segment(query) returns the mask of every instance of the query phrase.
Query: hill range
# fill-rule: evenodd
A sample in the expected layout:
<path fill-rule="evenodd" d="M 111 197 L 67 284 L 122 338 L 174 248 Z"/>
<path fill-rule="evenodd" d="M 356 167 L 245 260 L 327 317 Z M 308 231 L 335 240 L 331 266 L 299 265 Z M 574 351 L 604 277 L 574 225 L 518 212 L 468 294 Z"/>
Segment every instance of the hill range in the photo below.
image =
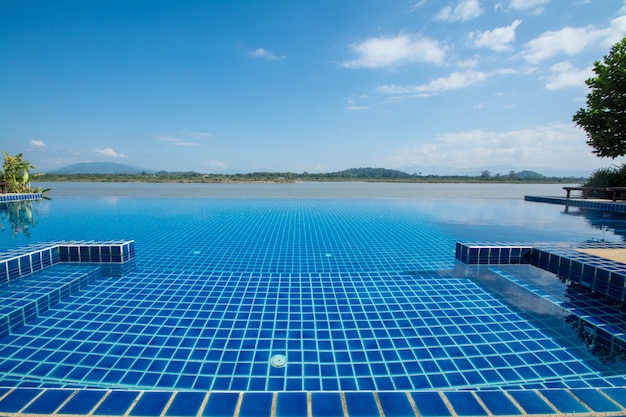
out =
<path fill-rule="evenodd" d="M 497 174 L 493 175 L 488 171 L 482 171 L 480 175 L 432 175 L 410 174 L 400 170 L 368 167 L 352 168 L 340 171 L 324 173 L 260 172 L 256 172 L 244 174 L 205 174 L 191 171 L 187 172 L 178 172 L 156 171 L 122 164 L 106 162 L 85 162 L 71 165 L 45 173 L 51 180 L 55 177 L 73 177 L 77 179 L 89 180 L 89 176 L 131 177 L 135 180 L 172 180 L 176 179 L 203 180 L 250 180 L 291 181 L 299 179 L 306 180 L 340 180 L 389 181 L 444 180 L 482 180 L 538 182 L 547 182 L 551 181 L 560 182 L 566 181 L 577 182 L 585 179 L 577 177 L 549 177 L 533 171 L 526 170 L 518 172 L 511 171 L 505 175 Z M 91 178 L 97 181 L 99 178 Z"/>

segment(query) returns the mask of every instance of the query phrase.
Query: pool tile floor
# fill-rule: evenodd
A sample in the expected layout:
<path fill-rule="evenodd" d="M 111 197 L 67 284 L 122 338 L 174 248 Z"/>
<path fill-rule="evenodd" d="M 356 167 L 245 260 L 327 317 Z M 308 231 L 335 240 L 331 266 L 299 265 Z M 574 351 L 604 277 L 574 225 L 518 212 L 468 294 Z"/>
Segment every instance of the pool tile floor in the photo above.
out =
<path fill-rule="evenodd" d="M 574 353 L 539 322 L 530 321 L 518 309 L 455 266 L 452 238 L 410 216 L 387 216 L 387 212 L 348 210 L 300 215 L 301 202 L 276 210 L 273 203 L 251 206 L 244 202 L 240 211 L 218 208 L 203 217 L 203 224 L 214 225 L 216 234 L 194 228 L 198 219 L 171 219 L 171 234 L 158 234 L 138 260 L 138 269 L 122 277 L 103 277 L 0 341 L 0 385 L 14 388 L 0 390 L 0 414 L 171 415 L 281 416 L 416 415 L 518 415 L 571 413 L 577 415 L 624 415 L 625 379 Z M 270 359 L 277 354 L 286 356 L 286 366 L 273 367 Z M 183 241 L 195 242 L 193 248 L 171 245 Z M 329 233 L 320 239 L 319 229 Z"/>
<path fill-rule="evenodd" d="M 548 334 L 472 280 L 429 273 L 400 274 L 388 273 L 346 274 L 162 274 L 133 273 L 123 278 L 103 278 L 63 301 L 53 309 L 2 339 L 0 346 L 0 384 L 7 386 L 138 388 L 257 391 L 345 390 L 393 390 L 442 388 L 475 388 L 492 386 L 563 387 L 588 387 L 603 375 L 560 345 Z M 272 367 L 270 359 L 275 354 L 286 355 L 285 367 Z"/>

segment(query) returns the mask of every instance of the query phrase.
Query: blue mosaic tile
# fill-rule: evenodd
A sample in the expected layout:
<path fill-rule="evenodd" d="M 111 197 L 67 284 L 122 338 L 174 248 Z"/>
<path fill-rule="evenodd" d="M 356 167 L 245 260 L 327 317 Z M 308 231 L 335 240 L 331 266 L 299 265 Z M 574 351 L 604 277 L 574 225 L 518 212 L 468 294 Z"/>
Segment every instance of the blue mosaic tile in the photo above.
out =
<path fill-rule="evenodd" d="M 210 394 L 208 401 L 203 411 L 202 415 L 208 417 L 232 417 L 234 414 L 240 397 L 239 393 L 225 393 L 215 392 Z"/>
<path fill-rule="evenodd" d="M 0 203 L 9 202 L 36 200 L 43 198 L 43 195 L 40 193 L 25 193 L 21 194 L 0 194 Z"/>
<path fill-rule="evenodd" d="M 0 412 L 12 413 L 16 413 L 23 409 L 25 406 L 42 392 L 41 390 L 31 389 L 22 389 L 18 388 L 6 395 L 0 402 Z"/>
<path fill-rule="evenodd" d="M 604 202 L 601 203 L 594 201 L 578 199 L 569 199 L 558 197 L 532 196 L 525 196 L 525 201 L 562 205 L 573 207 L 582 207 L 597 210 L 621 213 L 626 212 L 626 205 L 622 203 Z"/>
<path fill-rule="evenodd" d="M 174 417 L 193 417 L 197 416 L 203 403 L 206 394 L 202 392 L 178 392 L 167 409 L 165 416 Z"/>
<path fill-rule="evenodd" d="M 28 414 L 51 414 L 56 410 L 73 394 L 73 390 L 61 390 L 47 389 L 37 399 L 22 411 Z"/>
<path fill-rule="evenodd" d="M 528 414 L 557 414 L 536 392 L 532 391 L 509 391 L 509 393 L 518 403 L 524 410 Z"/>
<path fill-rule="evenodd" d="M 100 263 L 106 268 L 106 272 L 111 276 L 120 276 L 135 269 L 135 261 L 134 241 L 126 241 L 124 242 L 112 242 L 107 246 L 100 246 L 100 248 L 114 246 L 125 255 L 115 262 L 111 259 L 104 261 L 100 258 L 94 261 L 90 256 L 85 256 L 83 260 L 79 254 L 81 250 L 89 250 L 91 245 L 59 243 L 36 246 L 19 251 L 4 253 L 0 252 L 0 283 L 12 281 L 51 266 L 60 262 L 69 262 Z"/>
<path fill-rule="evenodd" d="M 459 416 L 487 416 L 487 413 L 476 399 L 471 392 L 465 391 L 460 391 L 456 392 L 446 392 L 445 395 L 455 412 Z"/>
<path fill-rule="evenodd" d="M 380 416 L 374 395 L 370 392 L 347 392 L 344 394 L 348 415 L 356 417 L 376 417 Z"/>
<path fill-rule="evenodd" d="M 280 392 L 277 394 L 276 409 L 276 417 L 305 417 L 308 415 L 307 406 L 307 392 Z"/>
<path fill-rule="evenodd" d="M 312 417 L 344 417 L 344 414 L 341 396 L 338 392 L 333 393 L 329 392 L 312 392 L 311 397 Z"/>
<path fill-rule="evenodd" d="M 602 391 L 615 401 L 619 403 L 622 407 L 626 408 L 626 388 L 603 388 Z"/>
<path fill-rule="evenodd" d="M 575 398 L 566 391 L 564 390 L 541 390 L 540 392 L 550 403 L 556 407 L 559 412 L 564 413 L 585 413 L 590 411 L 585 407 Z"/>
<path fill-rule="evenodd" d="M 411 395 L 417 407 L 420 416 L 427 417 L 446 417 L 452 415 L 438 392 L 412 392 Z"/>
<path fill-rule="evenodd" d="M 598 391 L 594 389 L 573 389 L 570 391 L 592 410 L 598 412 L 611 412 L 624 411 L 616 405 Z"/>
<path fill-rule="evenodd" d="M 379 400 L 383 413 L 387 417 L 401 417 L 414 416 L 415 413 L 411 405 L 405 392 L 379 392 L 378 395 Z"/>
<path fill-rule="evenodd" d="M 522 413 L 510 400 L 503 391 L 477 391 L 476 394 L 485 405 L 492 415 L 497 416 L 511 416 L 522 415 Z"/>
<path fill-rule="evenodd" d="M 273 393 L 269 392 L 263 393 L 248 393 L 244 394 L 239 412 L 239 417 L 264 417 L 270 415 L 272 407 L 273 397 Z"/>
<path fill-rule="evenodd" d="M 161 392 L 158 391 L 154 392 L 143 392 L 141 396 L 129 414 L 131 416 L 154 416 L 161 415 L 165 407 L 168 403 L 172 395 L 170 392 Z"/>
<path fill-rule="evenodd" d="M 91 413 L 90 412 L 107 393 L 106 391 L 88 390 L 80 390 L 59 410 L 59 414 L 77 414 L 82 415 Z"/>
<path fill-rule="evenodd" d="M 129 410 L 133 403 L 140 393 L 135 391 L 112 391 L 97 408 L 93 413 L 93 415 L 106 415 L 121 416 L 126 414 Z"/>

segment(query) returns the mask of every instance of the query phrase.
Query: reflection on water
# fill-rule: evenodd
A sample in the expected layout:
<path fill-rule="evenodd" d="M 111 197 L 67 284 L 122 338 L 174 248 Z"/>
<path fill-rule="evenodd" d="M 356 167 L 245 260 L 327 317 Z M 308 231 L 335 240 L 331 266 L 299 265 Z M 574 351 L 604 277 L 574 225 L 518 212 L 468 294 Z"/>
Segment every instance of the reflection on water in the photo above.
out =
<path fill-rule="evenodd" d="M 608 299 L 586 287 L 568 282 L 566 295 L 569 300 L 566 305 L 571 313 L 564 318 L 572 327 L 589 352 L 596 356 L 604 365 L 626 362 L 626 342 L 623 337 L 626 326 L 626 307 L 623 303 Z M 567 282 L 563 278 L 561 282 Z"/>
<path fill-rule="evenodd" d="M 626 304 L 607 298 L 582 285 L 577 284 L 550 272 L 528 265 L 500 265 L 468 268 L 466 274 L 501 300 L 512 307 L 541 330 L 552 337 L 579 357 L 584 358 L 586 363 L 605 374 L 626 374 Z"/>
<path fill-rule="evenodd" d="M 622 213 L 610 212 L 579 207 L 571 207 L 567 206 L 563 212 L 563 213 L 571 216 L 584 218 L 589 226 L 594 229 L 600 230 L 608 235 L 612 234 L 621 236 L 623 240 L 626 240 L 626 214 Z"/>
<path fill-rule="evenodd" d="M 0 203 L 0 232 L 4 232 L 11 231 L 13 239 L 20 233 L 30 238 L 31 229 L 38 223 L 34 208 L 34 202 L 32 201 L 21 201 Z"/>

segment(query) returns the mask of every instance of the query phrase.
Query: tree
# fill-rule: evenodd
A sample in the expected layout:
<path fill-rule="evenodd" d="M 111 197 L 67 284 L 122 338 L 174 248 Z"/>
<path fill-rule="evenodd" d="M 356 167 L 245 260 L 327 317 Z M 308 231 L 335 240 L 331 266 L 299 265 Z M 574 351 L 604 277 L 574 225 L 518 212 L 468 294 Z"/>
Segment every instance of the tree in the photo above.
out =
<path fill-rule="evenodd" d="M 578 110 L 572 118 L 575 123 L 586 131 L 587 137 L 587 144 L 593 148 L 592 152 L 601 157 L 615 158 L 626 155 L 626 96 L 626 37 L 612 47 L 609 54 L 605 56 L 603 62 L 595 61 L 593 70 L 596 76 L 587 80 L 586 83 L 591 90 L 587 96 L 587 108 Z"/>

